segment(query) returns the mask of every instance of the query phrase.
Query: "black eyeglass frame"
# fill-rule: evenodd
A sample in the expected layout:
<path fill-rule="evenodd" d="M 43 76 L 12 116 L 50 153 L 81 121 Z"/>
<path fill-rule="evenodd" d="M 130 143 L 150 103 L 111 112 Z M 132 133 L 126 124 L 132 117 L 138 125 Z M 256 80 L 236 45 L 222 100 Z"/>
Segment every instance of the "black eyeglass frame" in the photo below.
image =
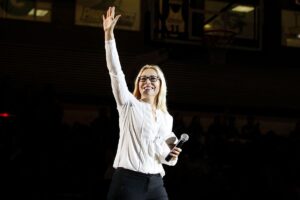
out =
<path fill-rule="evenodd" d="M 142 82 L 146 82 L 148 78 L 152 83 L 159 81 L 157 80 L 161 80 L 158 76 L 152 75 L 150 76 L 140 76 L 138 77 L 138 81 Z"/>

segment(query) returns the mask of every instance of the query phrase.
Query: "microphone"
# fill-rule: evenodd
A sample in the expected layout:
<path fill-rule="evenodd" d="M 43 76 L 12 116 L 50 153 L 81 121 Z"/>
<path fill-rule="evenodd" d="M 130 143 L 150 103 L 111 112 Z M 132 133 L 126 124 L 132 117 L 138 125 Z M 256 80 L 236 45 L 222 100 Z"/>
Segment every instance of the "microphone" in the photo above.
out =
<path fill-rule="evenodd" d="M 184 142 L 188 141 L 189 137 L 186 133 L 185 133 L 181 134 L 181 135 L 180 139 L 175 146 L 176 147 L 181 148 Z M 171 154 L 167 154 L 169 155 L 165 158 L 166 161 L 170 161 L 173 156 Z"/>

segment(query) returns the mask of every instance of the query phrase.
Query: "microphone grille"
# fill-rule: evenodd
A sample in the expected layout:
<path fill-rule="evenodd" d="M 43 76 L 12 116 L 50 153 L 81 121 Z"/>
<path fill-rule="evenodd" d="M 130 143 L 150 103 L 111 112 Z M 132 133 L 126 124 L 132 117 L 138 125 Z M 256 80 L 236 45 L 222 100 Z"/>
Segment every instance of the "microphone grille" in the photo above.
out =
<path fill-rule="evenodd" d="M 180 139 L 185 142 L 188 141 L 189 137 L 188 134 L 184 133 L 182 135 L 181 133 L 181 138 Z"/>

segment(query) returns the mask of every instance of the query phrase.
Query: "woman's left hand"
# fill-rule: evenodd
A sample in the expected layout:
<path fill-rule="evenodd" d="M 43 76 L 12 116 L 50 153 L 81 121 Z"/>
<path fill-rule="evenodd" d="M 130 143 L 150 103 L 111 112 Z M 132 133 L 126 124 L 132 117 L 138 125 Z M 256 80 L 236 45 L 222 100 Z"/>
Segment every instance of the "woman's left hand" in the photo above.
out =
<path fill-rule="evenodd" d="M 175 146 L 171 151 L 170 154 L 172 156 L 172 160 L 177 159 L 180 154 L 182 150 L 181 148 Z"/>

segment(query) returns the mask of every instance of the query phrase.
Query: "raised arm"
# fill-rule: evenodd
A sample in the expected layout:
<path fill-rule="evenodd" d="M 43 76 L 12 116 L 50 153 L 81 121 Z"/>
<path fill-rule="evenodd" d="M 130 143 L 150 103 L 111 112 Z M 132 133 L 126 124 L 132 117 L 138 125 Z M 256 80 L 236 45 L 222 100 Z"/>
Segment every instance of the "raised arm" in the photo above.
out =
<path fill-rule="evenodd" d="M 128 89 L 123 71 L 122 70 L 116 45 L 116 42 L 114 36 L 114 29 L 116 24 L 118 20 L 121 15 L 117 15 L 115 18 L 115 7 L 109 7 L 106 13 L 106 17 L 104 14 L 103 17 L 103 27 L 105 38 L 105 44 L 106 56 L 107 68 L 108 68 L 111 79 L 112 88 L 114 96 L 118 106 L 124 105 L 125 103 L 129 101 L 131 94 Z"/>

